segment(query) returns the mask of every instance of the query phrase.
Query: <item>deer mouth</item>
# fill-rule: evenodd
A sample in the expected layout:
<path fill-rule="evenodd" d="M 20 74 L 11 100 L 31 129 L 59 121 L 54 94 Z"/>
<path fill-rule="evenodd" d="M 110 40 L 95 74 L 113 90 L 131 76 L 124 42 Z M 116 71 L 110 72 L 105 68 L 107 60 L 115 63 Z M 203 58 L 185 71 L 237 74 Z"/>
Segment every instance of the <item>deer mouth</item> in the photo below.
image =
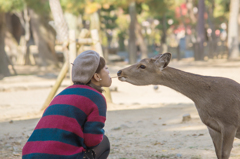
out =
<path fill-rule="evenodd" d="M 121 81 L 126 81 L 126 77 L 120 76 L 117 78 Z"/>

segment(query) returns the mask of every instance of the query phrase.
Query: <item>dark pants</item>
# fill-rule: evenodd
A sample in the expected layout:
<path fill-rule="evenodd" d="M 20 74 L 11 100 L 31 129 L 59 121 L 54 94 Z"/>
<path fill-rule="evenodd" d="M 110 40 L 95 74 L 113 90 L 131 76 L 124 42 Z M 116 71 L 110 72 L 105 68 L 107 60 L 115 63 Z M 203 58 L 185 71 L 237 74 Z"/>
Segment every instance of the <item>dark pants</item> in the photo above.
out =
<path fill-rule="evenodd" d="M 110 152 L 110 143 L 107 137 L 107 136 L 104 135 L 103 138 L 102 142 L 97 146 L 92 149 L 88 149 L 85 154 L 84 157 L 84 159 L 107 159 L 108 156 Z"/>

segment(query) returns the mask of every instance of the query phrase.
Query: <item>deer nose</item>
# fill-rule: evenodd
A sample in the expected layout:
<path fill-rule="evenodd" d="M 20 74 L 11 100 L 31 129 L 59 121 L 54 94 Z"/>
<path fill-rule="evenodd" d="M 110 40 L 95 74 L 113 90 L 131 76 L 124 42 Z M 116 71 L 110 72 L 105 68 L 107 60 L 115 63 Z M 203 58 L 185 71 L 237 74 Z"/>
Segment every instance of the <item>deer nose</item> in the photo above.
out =
<path fill-rule="evenodd" d="M 118 76 L 120 76 L 122 72 L 120 69 L 117 73 Z"/>

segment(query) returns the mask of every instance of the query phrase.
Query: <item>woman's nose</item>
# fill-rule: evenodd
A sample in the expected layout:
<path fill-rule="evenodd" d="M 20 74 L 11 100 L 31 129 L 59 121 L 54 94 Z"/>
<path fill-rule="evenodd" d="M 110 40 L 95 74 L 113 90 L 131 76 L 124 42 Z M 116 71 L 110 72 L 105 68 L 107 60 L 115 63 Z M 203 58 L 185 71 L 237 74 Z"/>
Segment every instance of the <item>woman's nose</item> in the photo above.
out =
<path fill-rule="evenodd" d="M 120 69 L 117 73 L 118 76 L 120 76 L 122 72 Z"/>

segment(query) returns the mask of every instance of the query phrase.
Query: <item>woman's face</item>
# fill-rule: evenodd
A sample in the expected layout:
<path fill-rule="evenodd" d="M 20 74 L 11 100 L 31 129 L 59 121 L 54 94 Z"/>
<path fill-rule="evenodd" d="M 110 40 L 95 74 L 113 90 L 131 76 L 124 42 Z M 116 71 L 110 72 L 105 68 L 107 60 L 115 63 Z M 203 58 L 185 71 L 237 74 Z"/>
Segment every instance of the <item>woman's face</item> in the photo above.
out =
<path fill-rule="evenodd" d="M 100 85 L 103 87 L 110 87 L 112 82 L 112 80 L 110 76 L 109 75 L 109 71 L 107 66 L 105 65 L 103 69 L 102 68 L 100 72 L 99 73 L 101 79 L 103 79 L 99 81 Z"/>

